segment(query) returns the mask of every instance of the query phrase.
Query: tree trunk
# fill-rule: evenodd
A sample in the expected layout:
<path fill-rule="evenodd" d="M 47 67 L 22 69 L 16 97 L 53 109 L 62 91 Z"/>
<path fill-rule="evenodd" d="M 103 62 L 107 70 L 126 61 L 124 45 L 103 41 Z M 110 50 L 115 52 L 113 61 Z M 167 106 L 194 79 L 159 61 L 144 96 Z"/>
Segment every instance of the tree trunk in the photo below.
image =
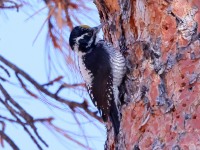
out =
<path fill-rule="evenodd" d="M 107 22 L 103 29 L 104 33 L 104 38 L 112 43 L 115 47 L 123 52 L 127 60 L 127 72 L 125 84 L 126 89 L 125 102 L 121 109 L 122 115 L 120 133 L 116 140 L 112 131 L 108 130 L 108 138 L 106 142 L 107 149 L 115 149 L 117 146 L 119 150 L 139 150 L 151 149 L 155 150 L 164 149 L 181 150 L 191 150 L 200 149 L 200 95 L 200 81 L 199 77 L 200 69 L 200 37 L 198 24 L 200 21 L 200 0 L 120 0 L 96 0 L 95 3 L 99 11 L 100 17 L 102 22 Z"/>

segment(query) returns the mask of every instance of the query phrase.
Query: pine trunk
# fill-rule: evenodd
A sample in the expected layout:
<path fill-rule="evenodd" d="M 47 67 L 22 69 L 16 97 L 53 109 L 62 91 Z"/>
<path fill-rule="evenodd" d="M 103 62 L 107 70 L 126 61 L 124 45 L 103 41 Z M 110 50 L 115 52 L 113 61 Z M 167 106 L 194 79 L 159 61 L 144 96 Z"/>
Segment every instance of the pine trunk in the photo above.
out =
<path fill-rule="evenodd" d="M 106 143 L 108 149 L 116 149 L 117 146 L 119 150 L 143 150 L 150 149 L 157 150 L 161 149 L 184 150 L 196 150 L 200 149 L 200 81 L 199 77 L 200 71 L 200 37 L 198 24 L 200 21 L 200 0 L 119 0 L 96 0 L 95 3 L 99 11 L 99 14 L 102 22 L 107 22 L 103 29 L 104 33 L 104 38 L 112 43 L 117 49 L 122 51 L 126 57 L 128 70 L 126 77 L 125 86 L 126 90 L 124 99 L 125 103 L 121 109 L 122 115 L 120 133 L 116 140 L 112 130 L 108 130 L 108 137 Z"/>

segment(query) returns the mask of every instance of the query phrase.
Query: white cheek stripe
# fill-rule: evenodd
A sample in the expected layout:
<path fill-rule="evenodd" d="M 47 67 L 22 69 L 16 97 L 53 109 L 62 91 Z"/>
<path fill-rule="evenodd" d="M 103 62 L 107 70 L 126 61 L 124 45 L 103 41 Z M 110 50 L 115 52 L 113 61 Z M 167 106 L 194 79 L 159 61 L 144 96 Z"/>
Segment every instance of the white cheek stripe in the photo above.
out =
<path fill-rule="evenodd" d="M 78 43 L 79 40 L 84 38 L 85 34 L 86 35 L 88 34 L 86 33 L 82 35 L 81 36 L 76 38 L 75 40 L 75 44 L 73 50 L 74 48 L 74 51 L 78 53 L 79 51 L 79 41 Z"/>
<path fill-rule="evenodd" d="M 81 36 L 76 38 L 76 44 L 80 44 L 78 42 L 79 40 L 85 38 L 83 37 L 89 33 L 86 33 L 82 35 Z"/>

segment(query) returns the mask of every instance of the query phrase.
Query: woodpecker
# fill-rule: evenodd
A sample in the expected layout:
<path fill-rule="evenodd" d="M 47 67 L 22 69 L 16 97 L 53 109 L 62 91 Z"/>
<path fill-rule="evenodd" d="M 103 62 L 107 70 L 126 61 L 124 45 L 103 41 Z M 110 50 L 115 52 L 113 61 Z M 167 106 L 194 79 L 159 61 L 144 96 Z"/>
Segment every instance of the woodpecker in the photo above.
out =
<path fill-rule="evenodd" d="M 78 55 L 78 60 L 80 71 L 84 80 L 86 84 L 87 89 L 93 103 L 97 108 L 104 122 L 107 122 L 109 118 L 113 125 L 116 136 L 119 132 L 120 122 L 120 116 L 119 107 L 120 103 L 119 96 L 119 87 L 122 81 L 126 70 L 125 63 L 125 59 L 122 54 L 113 47 L 112 44 L 104 40 L 98 38 L 98 34 L 103 25 L 103 24 L 96 27 L 91 27 L 84 25 L 74 27 L 70 35 L 69 39 L 69 43 L 71 47 Z"/>

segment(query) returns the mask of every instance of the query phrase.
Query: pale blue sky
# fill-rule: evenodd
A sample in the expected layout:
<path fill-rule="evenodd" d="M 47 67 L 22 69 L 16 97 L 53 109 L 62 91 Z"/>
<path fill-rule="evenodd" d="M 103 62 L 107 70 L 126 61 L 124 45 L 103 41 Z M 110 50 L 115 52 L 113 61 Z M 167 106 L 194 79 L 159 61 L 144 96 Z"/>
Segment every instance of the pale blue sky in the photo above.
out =
<path fill-rule="evenodd" d="M 46 43 L 47 27 L 45 26 L 34 44 L 33 43 L 34 40 L 43 23 L 46 18 L 45 12 L 38 14 L 32 18 L 27 21 L 24 21 L 34 12 L 33 10 L 29 11 L 29 9 L 23 9 L 23 11 L 19 11 L 18 14 L 15 10 L 9 11 L 11 10 L 0 11 L 0 53 L 6 58 L 21 68 L 32 76 L 37 81 L 42 84 L 47 82 L 47 76 L 45 70 L 45 53 Z M 27 96 L 24 91 L 13 86 L 3 83 L 3 84 L 16 100 L 31 114 L 36 118 L 52 116 L 57 118 L 56 124 L 67 130 L 80 134 L 81 132 L 78 128 L 78 126 L 74 124 L 75 122 L 73 118 L 66 111 L 62 111 L 54 108 L 43 103 L 42 101 L 33 99 L 33 98 Z M 81 149 L 80 147 L 73 143 L 67 140 L 60 136 L 56 136 L 47 130 L 47 128 L 40 124 L 37 125 L 40 134 L 49 145 L 49 148 L 42 147 L 45 149 L 52 150 L 62 150 Z M 36 150 L 36 147 L 21 127 L 13 124 L 8 124 L 6 127 L 6 133 L 14 139 L 14 140 L 22 150 Z M 105 129 L 104 125 L 99 124 L 100 130 L 98 130 L 90 123 L 88 123 L 82 127 L 87 130 L 85 130 L 86 134 L 95 138 L 88 138 L 89 146 L 97 150 L 102 150 L 104 146 L 105 136 Z M 62 92 L 62 96 L 72 99 L 80 98 L 67 90 Z M 3 108 L 0 104 L 0 114 L 6 115 L 8 114 Z M 89 24 L 92 26 L 96 25 L 100 21 L 96 19 L 97 23 L 88 21 L 84 24 Z M 91 17 L 97 18 L 98 14 L 93 12 Z M 5 142 L 5 148 L 3 149 L 9 150 L 10 148 Z M 43 7 L 43 3 L 39 3 L 38 8 Z M 59 105 L 61 108 L 65 109 L 65 106 Z M 85 139 L 78 138 L 82 141 Z M 13 78 L 15 74 L 11 74 Z M 13 82 L 17 82 L 16 80 L 12 80 Z M 91 4 L 92 8 L 95 6 Z M 33 89 L 32 87 L 29 88 Z"/>

